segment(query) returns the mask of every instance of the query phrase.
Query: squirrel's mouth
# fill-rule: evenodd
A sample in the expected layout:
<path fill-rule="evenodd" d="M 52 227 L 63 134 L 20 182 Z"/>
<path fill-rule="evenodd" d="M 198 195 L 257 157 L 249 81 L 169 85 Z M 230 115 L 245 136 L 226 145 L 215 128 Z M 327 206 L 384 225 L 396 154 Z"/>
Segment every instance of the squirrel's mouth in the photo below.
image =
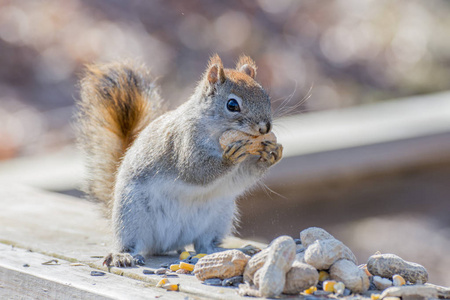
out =
<path fill-rule="evenodd" d="M 262 121 L 263 122 L 255 123 L 248 125 L 249 124 L 242 126 L 243 125 L 237 126 L 236 127 L 238 128 L 227 128 L 227 130 L 235 130 L 241 132 L 246 135 L 254 137 L 257 137 L 265 135 L 270 133 L 272 128 L 271 123 L 272 122 L 268 122 Z"/>
<path fill-rule="evenodd" d="M 235 129 L 242 132 L 248 135 L 256 137 L 262 136 L 270 133 L 272 128 L 271 122 L 267 121 L 262 121 L 256 124 L 253 124 L 249 126 L 248 125 L 243 128 Z"/>
<path fill-rule="evenodd" d="M 250 130 L 234 129 L 229 129 L 226 131 L 231 130 L 235 130 L 240 132 L 251 137 L 256 137 L 262 135 L 262 134 L 257 131 Z"/>
<path fill-rule="evenodd" d="M 245 131 L 241 131 L 244 133 L 251 136 L 256 137 L 262 136 L 270 133 L 271 132 L 270 128 L 269 130 L 261 130 L 261 132 L 258 128 L 258 130 Z"/>

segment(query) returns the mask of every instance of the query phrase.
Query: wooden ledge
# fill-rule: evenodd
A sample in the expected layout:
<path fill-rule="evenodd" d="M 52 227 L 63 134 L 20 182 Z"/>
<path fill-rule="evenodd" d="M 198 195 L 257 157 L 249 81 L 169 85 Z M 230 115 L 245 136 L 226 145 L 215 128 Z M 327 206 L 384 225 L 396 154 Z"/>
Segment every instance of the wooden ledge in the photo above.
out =
<path fill-rule="evenodd" d="M 170 278 L 171 282 L 180 284 L 180 292 L 170 292 L 154 287 L 161 277 L 157 275 L 144 275 L 143 270 L 147 268 L 159 268 L 161 264 L 176 260 L 178 256 L 163 256 L 146 258 L 146 266 L 133 268 L 111 268 L 109 274 L 106 267 L 102 266 L 102 256 L 110 252 L 110 234 L 107 220 L 103 218 L 97 205 L 84 200 L 64 195 L 40 191 L 32 188 L 14 185 L 0 186 L 0 270 L 0 295 L 15 295 L 51 298 L 56 299 L 70 295 L 85 299 L 121 298 L 146 299 L 160 297 L 174 299 L 183 299 L 187 297 L 197 299 L 241 299 L 234 288 L 222 288 L 203 285 L 193 275 L 181 275 L 177 278 Z M 249 242 L 232 237 L 225 246 L 239 247 Z M 108 275 L 98 277 L 90 276 L 91 270 L 102 270 Z M 42 262 L 58 258 L 59 265 L 42 265 Z M 70 264 L 82 262 L 83 266 L 76 266 Z M 26 263 L 30 267 L 23 267 Z"/>

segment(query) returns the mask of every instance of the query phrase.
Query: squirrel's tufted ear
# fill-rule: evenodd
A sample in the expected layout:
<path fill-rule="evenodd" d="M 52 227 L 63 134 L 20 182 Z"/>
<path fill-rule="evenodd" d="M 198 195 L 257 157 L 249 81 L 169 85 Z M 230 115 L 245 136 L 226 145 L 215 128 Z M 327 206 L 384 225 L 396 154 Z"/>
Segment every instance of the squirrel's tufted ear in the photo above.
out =
<path fill-rule="evenodd" d="M 208 67 L 206 72 L 206 76 L 209 83 L 212 85 L 218 82 L 220 83 L 224 83 L 226 79 L 222 62 L 220 58 L 217 54 L 214 54 L 210 59 Z"/>
<path fill-rule="evenodd" d="M 256 74 L 256 70 L 257 68 L 255 63 L 250 57 L 245 55 L 241 55 L 239 58 L 238 62 L 236 65 L 236 70 L 246 74 L 252 78 L 255 78 Z"/>

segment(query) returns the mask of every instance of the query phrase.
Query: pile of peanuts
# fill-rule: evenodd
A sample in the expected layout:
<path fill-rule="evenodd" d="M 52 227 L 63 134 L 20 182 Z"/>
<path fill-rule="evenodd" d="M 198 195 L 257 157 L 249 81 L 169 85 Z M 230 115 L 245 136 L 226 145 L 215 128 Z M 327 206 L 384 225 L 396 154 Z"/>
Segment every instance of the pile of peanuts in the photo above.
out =
<path fill-rule="evenodd" d="M 450 289 L 426 283 L 428 279 L 428 274 L 425 268 L 418 264 L 406 261 L 396 255 L 376 253 L 369 258 L 366 264 L 358 265 L 356 258 L 350 249 L 323 229 L 315 227 L 311 227 L 300 232 L 300 239 L 294 239 L 288 236 L 281 236 L 272 241 L 269 246 L 251 257 L 238 250 L 229 250 L 208 255 L 200 254 L 193 256 L 188 252 L 183 252 L 180 256 L 180 261 L 167 267 L 178 274 L 193 274 L 205 284 L 210 285 L 239 287 L 238 291 L 240 295 L 260 297 L 276 297 L 282 294 L 297 295 L 331 296 L 334 298 L 358 293 L 363 298 L 367 297 L 373 300 L 395 297 L 388 299 L 413 298 L 441 298 L 450 299 Z M 169 283 L 167 279 L 163 279 L 158 285 L 169 290 L 178 290 L 178 286 Z"/>

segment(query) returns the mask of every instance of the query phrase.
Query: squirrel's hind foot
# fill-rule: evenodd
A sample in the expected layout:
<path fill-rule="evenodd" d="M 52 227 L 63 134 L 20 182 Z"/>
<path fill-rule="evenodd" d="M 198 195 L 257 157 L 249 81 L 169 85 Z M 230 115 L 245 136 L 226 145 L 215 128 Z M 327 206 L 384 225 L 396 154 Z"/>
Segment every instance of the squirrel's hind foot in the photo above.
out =
<path fill-rule="evenodd" d="M 237 250 L 241 250 L 240 251 L 247 255 L 252 256 L 261 251 L 261 248 L 255 246 L 250 244 L 248 244 L 240 248 L 237 248 Z"/>
<path fill-rule="evenodd" d="M 139 254 L 132 256 L 131 254 L 127 253 L 109 253 L 105 258 L 102 265 L 106 265 L 108 267 L 114 266 L 115 267 L 133 267 L 137 265 L 145 265 L 145 260 L 143 256 Z"/>

